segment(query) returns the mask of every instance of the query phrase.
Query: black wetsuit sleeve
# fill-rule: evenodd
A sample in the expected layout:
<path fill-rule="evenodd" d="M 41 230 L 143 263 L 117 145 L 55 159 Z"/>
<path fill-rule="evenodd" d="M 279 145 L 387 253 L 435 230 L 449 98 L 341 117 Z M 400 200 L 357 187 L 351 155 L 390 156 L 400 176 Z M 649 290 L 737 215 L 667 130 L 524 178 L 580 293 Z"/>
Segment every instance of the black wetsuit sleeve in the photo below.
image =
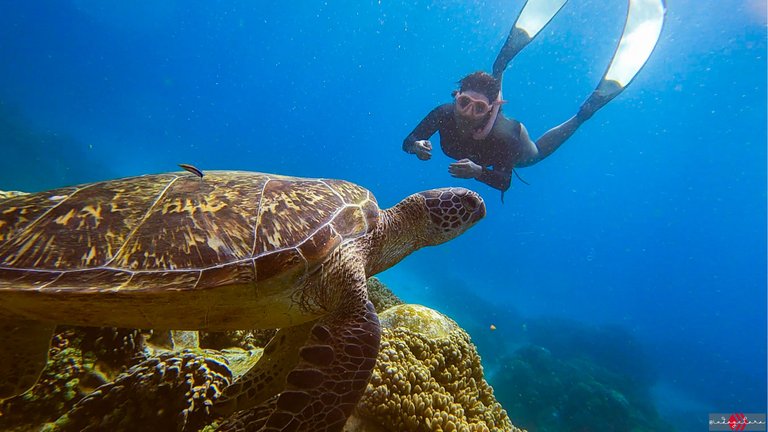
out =
<path fill-rule="evenodd" d="M 493 160 L 492 169 L 488 166 L 484 167 L 483 173 L 476 179 L 490 186 L 503 192 L 510 188 L 511 177 L 516 161 L 513 150 L 520 143 L 521 124 L 517 121 L 506 119 L 500 120 L 500 124 L 495 127 L 493 132 L 500 137 L 500 146 L 495 148 Z"/>
<path fill-rule="evenodd" d="M 483 173 L 476 179 L 490 186 L 503 192 L 510 188 L 512 170 L 511 166 L 508 168 L 495 165 L 493 169 L 484 168 Z"/>
<path fill-rule="evenodd" d="M 402 147 L 405 152 L 410 153 L 414 153 L 412 149 L 415 141 L 428 139 L 438 131 L 443 123 L 446 115 L 450 115 L 452 104 L 444 104 L 433 109 L 415 128 L 405 139 Z"/>

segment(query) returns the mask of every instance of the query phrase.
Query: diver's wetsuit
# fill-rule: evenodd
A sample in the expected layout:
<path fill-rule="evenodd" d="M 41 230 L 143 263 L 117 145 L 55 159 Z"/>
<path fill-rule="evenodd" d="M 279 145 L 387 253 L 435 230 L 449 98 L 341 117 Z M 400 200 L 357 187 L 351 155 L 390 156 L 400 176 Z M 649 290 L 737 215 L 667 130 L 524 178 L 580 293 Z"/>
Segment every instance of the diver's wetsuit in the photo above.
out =
<path fill-rule="evenodd" d="M 476 179 L 503 192 L 509 189 L 512 171 L 515 165 L 523 156 L 523 147 L 520 139 L 521 125 L 518 121 L 510 119 L 499 113 L 494 125 L 487 137 L 481 140 L 476 140 L 471 136 L 471 132 L 463 135 L 454 116 L 454 103 L 448 103 L 439 106 L 432 110 L 416 127 L 403 142 L 403 149 L 410 154 L 414 142 L 420 140 L 428 140 L 435 132 L 440 131 L 440 144 L 443 151 L 447 156 L 457 160 L 466 158 L 483 167 L 483 173 Z"/>

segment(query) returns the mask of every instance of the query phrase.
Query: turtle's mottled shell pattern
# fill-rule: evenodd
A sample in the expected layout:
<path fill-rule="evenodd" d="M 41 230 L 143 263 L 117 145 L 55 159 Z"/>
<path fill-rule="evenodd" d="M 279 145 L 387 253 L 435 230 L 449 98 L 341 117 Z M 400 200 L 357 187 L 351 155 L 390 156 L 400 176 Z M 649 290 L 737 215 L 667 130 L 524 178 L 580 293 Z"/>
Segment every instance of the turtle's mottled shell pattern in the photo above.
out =
<path fill-rule="evenodd" d="M 160 174 L 109 181 L 8 198 L 0 201 L 0 290 L 178 290 L 208 288 L 222 285 L 263 281 L 295 267 L 309 269 L 318 264 L 343 241 L 363 235 L 377 222 L 379 210 L 373 194 L 361 187 L 341 180 L 307 179 L 249 172 L 210 171 L 202 179 L 187 173 Z"/>

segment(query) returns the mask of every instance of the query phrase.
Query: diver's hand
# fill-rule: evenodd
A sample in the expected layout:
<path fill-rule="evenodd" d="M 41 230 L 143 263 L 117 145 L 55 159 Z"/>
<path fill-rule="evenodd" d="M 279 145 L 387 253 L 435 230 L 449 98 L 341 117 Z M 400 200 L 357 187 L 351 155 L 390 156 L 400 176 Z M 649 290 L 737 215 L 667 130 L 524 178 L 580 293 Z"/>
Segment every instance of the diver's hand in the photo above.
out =
<path fill-rule="evenodd" d="M 468 159 L 463 159 L 451 164 L 449 167 L 449 172 L 453 177 L 462 178 L 476 178 L 482 174 L 483 168 L 479 165 L 475 163 Z"/>
<path fill-rule="evenodd" d="M 413 143 L 412 150 L 414 154 L 416 154 L 419 159 L 425 161 L 431 159 L 432 143 L 428 140 L 418 140 Z"/>

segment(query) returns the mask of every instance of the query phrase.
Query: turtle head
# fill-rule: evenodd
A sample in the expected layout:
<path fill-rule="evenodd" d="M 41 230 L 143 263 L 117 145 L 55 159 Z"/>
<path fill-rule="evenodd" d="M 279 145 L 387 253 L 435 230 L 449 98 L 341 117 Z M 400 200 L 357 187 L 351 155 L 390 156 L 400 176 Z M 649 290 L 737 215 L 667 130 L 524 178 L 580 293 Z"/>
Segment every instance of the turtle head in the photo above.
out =
<path fill-rule="evenodd" d="M 473 191 L 459 187 L 434 189 L 414 194 L 423 197 L 423 204 L 427 217 L 422 235 L 425 246 L 437 245 L 450 240 L 462 234 L 485 216 L 486 208 L 483 200 L 480 195 Z"/>
<path fill-rule="evenodd" d="M 372 246 L 368 248 L 368 258 L 366 266 L 366 273 L 369 277 L 389 268 L 414 251 L 422 247 L 441 244 L 460 235 L 485 216 L 486 210 L 482 198 L 475 192 L 462 188 L 442 188 L 417 193 L 409 196 L 393 207 L 381 212 L 376 227 L 366 241 Z"/>

